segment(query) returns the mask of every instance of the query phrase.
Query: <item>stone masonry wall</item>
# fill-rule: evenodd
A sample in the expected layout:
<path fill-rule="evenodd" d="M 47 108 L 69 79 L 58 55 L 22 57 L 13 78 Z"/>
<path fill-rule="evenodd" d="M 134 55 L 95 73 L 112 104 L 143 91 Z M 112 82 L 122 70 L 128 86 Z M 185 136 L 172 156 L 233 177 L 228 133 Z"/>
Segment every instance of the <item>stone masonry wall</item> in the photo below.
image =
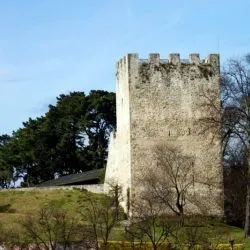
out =
<path fill-rule="evenodd" d="M 109 146 L 109 153 L 108 157 L 105 177 L 104 190 L 108 193 L 109 186 L 113 184 L 118 184 L 122 186 L 123 196 L 122 204 L 126 211 L 126 209 L 128 190 L 131 186 L 131 158 L 130 125 L 130 112 L 129 81 L 128 58 L 129 57 L 125 57 L 117 63 L 116 84 L 116 108 L 117 130 L 113 132 L 110 139 Z"/>
<path fill-rule="evenodd" d="M 176 147 L 185 154 L 194 157 L 195 161 L 193 166 L 196 180 L 193 188 L 202 201 L 206 201 L 206 208 L 209 214 L 223 215 L 223 201 L 222 176 L 219 128 L 212 131 L 203 132 L 202 118 L 208 118 L 212 115 L 203 106 L 207 94 L 211 93 L 215 94 L 214 104 L 219 110 L 219 56 L 214 54 L 210 55 L 207 60 L 200 61 L 198 54 L 191 54 L 189 60 L 180 60 L 179 54 L 170 54 L 169 60 L 161 60 L 159 54 L 150 54 L 148 60 L 140 60 L 137 54 L 129 54 L 118 63 L 117 72 L 117 132 L 110 148 L 116 149 L 109 153 L 106 179 L 113 178 L 125 189 L 130 188 L 131 197 L 136 198 L 140 189 L 140 182 L 147 169 L 157 170 L 153 155 L 153 147 L 158 144 L 165 144 Z M 124 202 L 127 198 L 124 191 Z"/>

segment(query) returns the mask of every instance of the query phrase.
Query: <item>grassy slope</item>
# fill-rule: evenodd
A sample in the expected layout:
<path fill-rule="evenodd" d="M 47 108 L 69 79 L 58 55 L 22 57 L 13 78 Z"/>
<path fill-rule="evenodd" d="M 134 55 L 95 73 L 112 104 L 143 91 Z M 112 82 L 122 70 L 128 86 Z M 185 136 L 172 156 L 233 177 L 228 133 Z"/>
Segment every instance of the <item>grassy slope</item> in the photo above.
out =
<path fill-rule="evenodd" d="M 52 204 L 65 209 L 73 216 L 77 216 L 79 214 L 77 212 L 78 202 L 80 199 L 84 203 L 84 193 L 79 190 L 59 190 L 61 189 L 54 190 L 49 190 L 23 191 L 0 191 L 0 224 L 7 227 L 15 225 L 15 221 L 27 215 L 36 214 L 43 205 Z M 222 240 L 225 244 L 229 239 L 235 239 L 238 244 L 244 242 L 243 237 L 243 232 L 241 229 L 229 226 L 224 224 L 220 224 L 220 227 L 225 229 L 227 232 L 226 237 Z M 122 240 L 121 232 L 125 231 L 121 228 L 117 228 L 113 234 L 112 240 Z M 246 249 L 250 249 L 250 241 L 245 241 Z M 101 195 L 93 194 L 97 199 Z M 215 226 L 218 227 L 218 224 Z"/>
<path fill-rule="evenodd" d="M 71 215 L 75 216 L 78 215 L 77 210 L 78 203 L 77 201 L 81 199 L 82 200 L 85 194 L 79 190 L 59 190 L 61 189 L 54 190 L 50 190 L 23 191 L 0 191 L 0 224 L 5 225 L 13 225 L 15 221 L 28 215 L 35 215 L 39 211 L 42 206 L 52 204 L 58 207 L 63 208 L 68 211 Z M 94 195 L 98 198 L 98 194 L 92 194 Z"/>

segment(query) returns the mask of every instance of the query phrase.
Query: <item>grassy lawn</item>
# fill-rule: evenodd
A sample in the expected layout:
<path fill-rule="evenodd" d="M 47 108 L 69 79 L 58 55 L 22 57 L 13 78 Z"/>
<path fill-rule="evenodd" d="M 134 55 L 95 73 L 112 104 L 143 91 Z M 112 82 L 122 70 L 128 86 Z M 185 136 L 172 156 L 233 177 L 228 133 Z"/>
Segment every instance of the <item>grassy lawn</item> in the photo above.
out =
<path fill-rule="evenodd" d="M 32 191 L 17 191 L 13 190 L 7 191 L 0 191 L 0 224 L 4 228 L 10 227 L 15 228 L 17 221 L 28 215 L 36 215 L 42 206 L 47 205 L 53 205 L 59 208 L 64 208 L 71 216 L 79 216 L 78 209 L 80 200 L 83 205 L 88 191 L 81 191 L 76 189 L 72 190 L 54 189 L 40 189 Z M 231 239 L 235 240 L 235 243 L 245 243 L 245 249 L 250 249 L 250 240 L 244 240 L 243 235 L 243 230 L 239 228 L 233 227 L 220 222 L 209 221 L 205 222 L 209 229 L 208 233 L 211 240 L 215 243 L 228 243 Z M 118 225 L 113 231 L 110 238 L 111 241 L 124 241 L 124 228 Z M 103 195 L 97 194 L 91 194 L 95 199 L 99 199 Z M 185 234 L 184 231 L 179 234 Z M 183 230 L 189 230 L 188 228 Z"/>
<path fill-rule="evenodd" d="M 52 205 L 56 207 L 65 209 L 70 216 L 75 217 L 79 216 L 79 213 L 77 211 L 79 206 L 79 202 L 81 199 L 81 204 L 84 204 L 84 199 L 86 195 L 87 191 L 83 191 L 76 189 L 71 190 L 55 189 L 40 189 L 32 191 L 17 191 L 13 190 L 7 191 L 0 191 L 0 225 L 5 228 L 6 227 L 12 227 L 16 225 L 17 221 L 28 216 L 36 215 L 40 211 L 41 207 L 48 205 Z M 98 199 L 101 195 L 99 194 L 91 194 Z"/>
<path fill-rule="evenodd" d="M 77 202 L 80 199 L 81 193 L 79 190 L 62 190 L 58 189 L 54 190 L 53 189 L 49 190 L 41 190 L 27 191 L 0 191 L 0 220 L 4 219 L 6 223 L 8 218 L 10 221 L 12 217 L 26 215 L 34 214 L 39 211 L 40 207 L 46 205 L 53 204 L 60 207 L 67 209 L 70 213 L 74 214 Z M 6 218 L 6 214 L 9 216 Z"/>

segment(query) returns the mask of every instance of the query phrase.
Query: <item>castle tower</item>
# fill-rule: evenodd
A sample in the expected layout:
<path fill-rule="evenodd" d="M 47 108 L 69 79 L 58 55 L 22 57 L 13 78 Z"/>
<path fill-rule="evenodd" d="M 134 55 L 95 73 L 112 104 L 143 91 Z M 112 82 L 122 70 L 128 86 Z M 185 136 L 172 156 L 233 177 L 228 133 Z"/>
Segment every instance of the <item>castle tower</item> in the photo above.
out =
<path fill-rule="evenodd" d="M 129 54 L 117 63 L 116 99 L 117 121 L 117 129 L 110 138 L 109 153 L 105 181 L 105 188 L 108 189 L 108 183 L 115 182 L 123 187 L 123 207 L 128 211 L 131 200 L 137 198 L 140 187 L 139 177 L 143 176 L 145 169 L 151 169 L 157 171 L 153 155 L 153 148 L 155 144 L 162 143 L 176 147 L 184 154 L 194 156 L 194 170 L 199 183 L 194 188 L 201 200 L 209 199 L 206 209 L 210 215 L 223 215 L 223 198 L 221 156 L 221 142 L 219 124 L 213 124 L 213 129 L 204 129 L 204 120 L 209 119 L 213 116 L 218 120 L 220 113 L 215 113 L 205 105 L 208 99 L 212 100 L 215 108 L 220 109 L 219 92 L 219 54 L 210 54 L 206 60 L 200 60 L 199 54 L 190 54 L 189 60 L 181 60 L 179 54 L 170 54 L 168 59 L 160 59 L 160 54 L 150 54 L 148 59 L 139 59 L 138 54 Z"/>

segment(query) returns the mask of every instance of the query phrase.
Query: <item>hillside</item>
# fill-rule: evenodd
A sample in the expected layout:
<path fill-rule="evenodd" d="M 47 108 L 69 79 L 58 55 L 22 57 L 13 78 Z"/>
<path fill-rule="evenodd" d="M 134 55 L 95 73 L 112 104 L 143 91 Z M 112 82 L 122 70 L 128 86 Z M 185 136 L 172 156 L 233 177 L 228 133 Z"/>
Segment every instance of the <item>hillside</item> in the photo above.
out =
<path fill-rule="evenodd" d="M 26 191 L 20 191 L 14 190 L 4 191 L 0 191 L 0 230 L 6 230 L 12 228 L 18 228 L 18 221 L 23 218 L 29 215 L 35 215 L 39 212 L 40 208 L 46 205 L 52 205 L 55 207 L 62 208 L 74 217 L 79 216 L 78 210 L 80 202 L 82 204 L 87 203 L 87 194 L 90 195 L 89 192 L 75 189 L 71 190 L 55 189 L 57 190 L 49 189 L 40 189 L 42 190 Z M 212 229 L 212 231 L 221 233 L 221 237 L 218 237 L 214 232 L 214 238 L 219 239 L 221 243 L 228 243 L 228 240 L 234 239 L 236 243 L 243 243 L 243 231 L 238 228 L 232 227 L 222 223 L 212 223 L 209 225 Z M 111 240 L 119 240 L 119 241 L 123 240 L 123 235 L 124 229 L 121 227 L 116 227 L 114 231 L 111 236 Z M 91 193 L 91 196 L 96 200 L 100 199 L 104 195 L 96 194 Z M 246 249 L 250 249 L 250 245 L 249 242 L 245 242 L 246 244 Z"/>

